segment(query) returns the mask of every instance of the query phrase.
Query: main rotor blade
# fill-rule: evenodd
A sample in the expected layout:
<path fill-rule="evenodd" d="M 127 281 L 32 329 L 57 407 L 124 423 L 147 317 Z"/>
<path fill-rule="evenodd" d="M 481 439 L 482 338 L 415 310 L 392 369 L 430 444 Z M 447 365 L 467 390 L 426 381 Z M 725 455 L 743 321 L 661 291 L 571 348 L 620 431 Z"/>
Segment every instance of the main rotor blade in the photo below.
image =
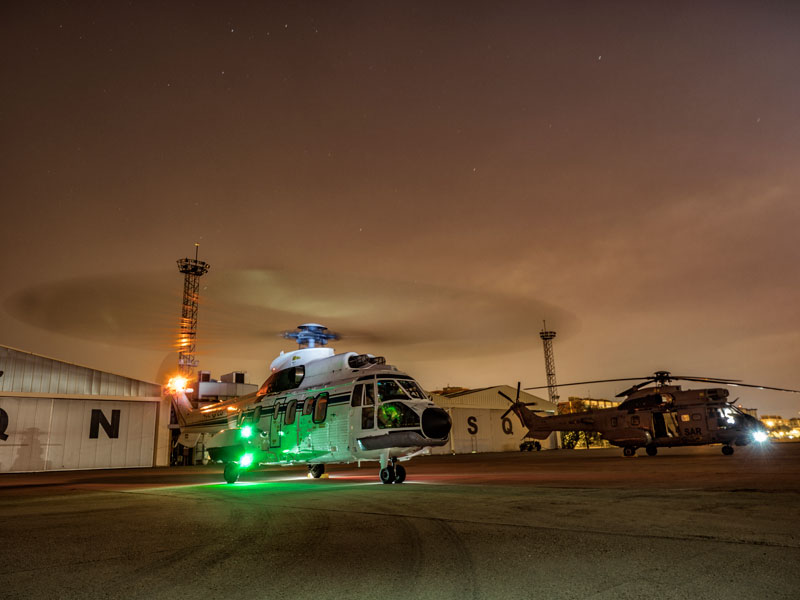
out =
<path fill-rule="evenodd" d="M 505 418 L 508 414 L 514 410 L 514 406 L 512 406 L 505 411 L 501 417 L 501 420 Z"/>
<path fill-rule="evenodd" d="M 564 384 L 560 383 L 555 387 L 563 387 L 588 384 L 624 381 L 640 381 L 644 379 L 652 379 L 652 375 L 641 377 L 623 378 L 600 380 L 587 381 L 571 383 L 566 383 Z M 527 387 L 524 390 L 544 389 L 549 388 L 548 384 L 543 386 Z"/>
<path fill-rule="evenodd" d="M 516 397 L 515 402 L 519 402 L 520 393 L 521 387 L 520 389 L 521 383 L 519 380 L 518 383 L 516 393 Z"/>
<path fill-rule="evenodd" d="M 728 383 L 727 385 L 734 387 L 747 387 L 759 389 L 780 391 L 792 393 L 800 393 L 800 390 L 791 389 L 774 387 L 757 385 L 752 384 L 738 383 Z"/>
<path fill-rule="evenodd" d="M 700 381 L 716 383 L 735 382 L 739 382 L 742 380 L 722 378 L 707 377 L 691 376 L 671 375 L 670 379 L 680 380 L 695 381 Z"/>
<path fill-rule="evenodd" d="M 641 382 L 634 385 L 620 393 L 616 394 L 616 397 L 623 397 L 628 396 L 633 393 L 646 386 L 657 381 L 654 377 L 649 379 Z"/>

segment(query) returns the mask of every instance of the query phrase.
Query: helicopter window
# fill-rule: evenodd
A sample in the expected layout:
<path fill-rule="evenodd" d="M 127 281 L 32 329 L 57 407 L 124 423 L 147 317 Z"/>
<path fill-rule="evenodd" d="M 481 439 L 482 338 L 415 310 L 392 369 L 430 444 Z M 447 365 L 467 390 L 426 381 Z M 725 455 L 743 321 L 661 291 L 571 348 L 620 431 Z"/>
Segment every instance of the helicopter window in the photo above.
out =
<path fill-rule="evenodd" d="M 328 398 L 328 392 L 323 392 L 317 396 L 316 400 L 316 404 L 314 412 L 313 419 L 312 419 L 314 423 L 320 423 L 324 422 L 327 414 Z"/>
<path fill-rule="evenodd" d="M 295 420 L 297 404 L 297 400 L 293 400 L 288 403 L 286 408 L 285 419 L 285 424 L 289 425 L 293 424 Z"/>
<path fill-rule="evenodd" d="M 312 413 L 314 406 L 314 398 L 309 397 L 305 399 L 302 415 L 306 416 Z"/>
<path fill-rule="evenodd" d="M 378 426 L 383 429 L 390 428 L 413 427 L 419 426 L 420 422 L 419 416 L 409 407 L 401 402 L 390 402 L 381 405 L 378 409 Z"/>
<path fill-rule="evenodd" d="M 637 416 L 632 416 L 630 419 L 630 425 L 632 426 L 636 426 L 640 424 L 640 418 L 637 414 Z"/>
<path fill-rule="evenodd" d="M 365 386 L 365 395 L 363 403 L 364 406 L 371 406 L 375 404 L 374 397 L 374 387 L 372 382 L 368 382 Z"/>
<path fill-rule="evenodd" d="M 427 399 L 424 393 L 416 382 L 412 380 L 413 381 L 403 381 L 399 382 L 401 386 L 410 397 L 416 399 Z"/>
<path fill-rule="evenodd" d="M 393 380 L 383 380 L 378 382 L 378 396 L 381 402 L 386 402 L 395 399 L 407 399 L 408 396 L 399 383 Z"/>
<path fill-rule="evenodd" d="M 280 408 L 281 400 L 283 399 L 279 399 L 275 401 L 275 402 L 272 415 L 273 419 L 278 419 Z"/>
<path fill-rule="evenodd" d="M 680 415 L 681 421 L 686 422 L 690 421 L 691 418 L 689 414 L 682 414 Z"/>
<path fill-rule="evenodd" d="M 691 419 L 694 421 L 700 421 L 702 417 L 701 416 L 700 414 L 696 413 L 695 413 L 691 415 Z"/>
<path fill-rule="evenodd" d="M 359 384 L 354 387 L 351 402 L 351 406 L 356 407 L 361 406 L 362 402 L 364 385 L 363 384 Z"/>
<path fill-rule="evenodd" d="M 611 420 L 611 427 L 617 427 L 618 425 L 618 418 L 616 417 L 612 417 Z"/>

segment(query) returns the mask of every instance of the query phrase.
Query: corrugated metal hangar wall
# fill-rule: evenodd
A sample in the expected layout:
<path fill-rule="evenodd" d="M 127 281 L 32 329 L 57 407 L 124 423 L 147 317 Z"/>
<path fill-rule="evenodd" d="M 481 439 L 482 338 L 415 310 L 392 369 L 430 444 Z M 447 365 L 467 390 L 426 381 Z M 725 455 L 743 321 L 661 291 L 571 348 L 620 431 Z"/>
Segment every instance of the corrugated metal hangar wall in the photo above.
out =
<path fill-rule="evenodd" d="M 501 391 L 513 399 L 516 394 L 516 388 L 506 385 L 465 391 L 446 395 L 431 393 L 432 400 L 450 414 L 453 425 L 450 436 L 450 442 L 444 446 L 431 448 L 433 454 L 519 451 L 521 442 L 527 432 L 518 417 L 511 412 L 503 419 L 503 414 L 511 405 L 497 392 Z M 537 404 L 528 407 L 542 415 L 555 414 L 556 406 L 546 400 L 522 391 L 519 399 L 525 403 L 533 402 Z M 552 434 L 546 439 L 541 441 L 541 446 L 544 450 L 557 448 L 556 434 Z"/>
<path fill-rule="evenodd" d="M 95 370 L 6 347 L 0 346 L 0 436 L 0 472 L 161 466 L 168 464 L 169 440 L 169 403 L 162 398 L 160 385 Z"/>

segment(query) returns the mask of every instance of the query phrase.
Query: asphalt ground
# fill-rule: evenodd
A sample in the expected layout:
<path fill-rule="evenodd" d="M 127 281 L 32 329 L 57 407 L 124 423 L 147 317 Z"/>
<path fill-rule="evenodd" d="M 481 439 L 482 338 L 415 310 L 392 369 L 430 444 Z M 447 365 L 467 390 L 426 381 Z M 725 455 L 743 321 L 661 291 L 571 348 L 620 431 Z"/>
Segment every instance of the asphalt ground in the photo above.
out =
<path fill-rule="evenodd" d="M 407 463 L 408 481 L 400 486 L 379 483 L 376 463 L 329 467 L 329 478 L 306 479 L 304 467 L 273 468 L 247 473 L 237 485 L 223 484 L 219 466 L 0 475 L 0 598 L 143 598 L 388 599 L 567 598 L 583 599 L 666 598 L 800 598 L 800 444 L 772 444 L 765 447 L 738 448 L 732 457 L 723 457 L 718 446 L 661 450 L 657 457 L 623 458 L 619 449 L 419 457 Z"/>

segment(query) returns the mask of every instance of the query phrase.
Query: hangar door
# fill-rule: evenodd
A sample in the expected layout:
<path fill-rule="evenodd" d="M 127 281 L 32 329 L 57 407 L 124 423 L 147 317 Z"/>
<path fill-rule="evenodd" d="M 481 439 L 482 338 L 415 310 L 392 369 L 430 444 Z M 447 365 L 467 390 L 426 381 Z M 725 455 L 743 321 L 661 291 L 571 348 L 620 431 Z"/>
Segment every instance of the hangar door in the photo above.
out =
<path fill-rule="evenodd" d="M 158 403 L 141 401 L 111 401 L 79 399 L 0 397 L 0 472 L 109 468 L 122 467 L 145 467 L 153 465 L 156 419 Z"/>

